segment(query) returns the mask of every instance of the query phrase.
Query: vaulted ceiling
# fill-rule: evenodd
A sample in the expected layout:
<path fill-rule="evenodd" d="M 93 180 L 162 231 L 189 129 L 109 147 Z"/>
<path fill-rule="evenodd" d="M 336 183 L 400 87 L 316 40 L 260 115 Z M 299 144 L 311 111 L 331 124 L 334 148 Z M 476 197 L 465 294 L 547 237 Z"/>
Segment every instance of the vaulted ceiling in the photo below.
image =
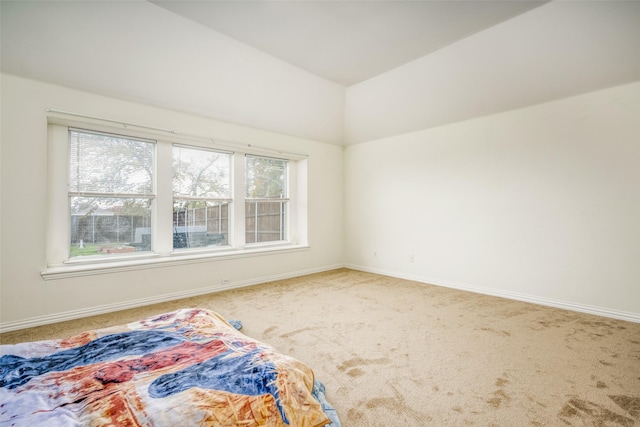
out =
<path fill-rule="evenodd" d="M 333 144 L 353 144 L 488 115 L 640 80 L 640 1 L 557 1 L 357 0 L 210 0 L 0 0 L 2 72 L 86 91 Z"/>
<path fill-rule="evenodd" d="M 371 1 L 219 1 L 151 0 L 151 2 L 322 77 L 346 86 L 361 82 L 442 48 L 454 42 L 539 6 L 546 1 L 450 1 L 387 1 L 383 0 Z"/>

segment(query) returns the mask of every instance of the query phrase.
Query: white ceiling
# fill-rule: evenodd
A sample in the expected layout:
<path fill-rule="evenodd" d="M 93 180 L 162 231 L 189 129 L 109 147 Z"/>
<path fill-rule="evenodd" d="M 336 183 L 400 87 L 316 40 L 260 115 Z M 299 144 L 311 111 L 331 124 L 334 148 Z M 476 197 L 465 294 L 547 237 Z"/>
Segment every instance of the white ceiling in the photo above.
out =
<path fill-rule="evenodd" d="M 2 72 L 94 93 L 207 117 L 226 122 L 334 144 L 353 144 L 520 108 L 640 80 L 640 1 L 523 1 L 519 0 L 435 1 L 398 1 L 376 0 L 349 1 L 83 0 L 0 0 L 0 67 Z"/>
<path fill-rule="evenodd" d="M 440 49 L 457 41 L 543 4 L 546 1 L 456 1 L 452 0 L 432 1 L 388 1 L 384 0 L 366 1 L 306 1 L 302 0 L 286 1 L 259 0 L 255 1 L 149 0 L 157 5 L 317 75 L 345 86 L 356 84 Z"/>

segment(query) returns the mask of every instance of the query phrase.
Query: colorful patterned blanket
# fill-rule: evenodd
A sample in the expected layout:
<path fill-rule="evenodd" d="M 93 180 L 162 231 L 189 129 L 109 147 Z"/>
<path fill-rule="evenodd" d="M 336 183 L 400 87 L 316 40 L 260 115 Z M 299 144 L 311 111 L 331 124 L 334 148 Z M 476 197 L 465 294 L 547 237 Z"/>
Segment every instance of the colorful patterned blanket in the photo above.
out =
<path fill-rule="evenodd" d="M 10 426 L 271 426 L 322 426 L 330 423 L 319 402 L 313 396 L 314 378 L 312 370 L 304 364 L 240 333 L 215 312 L 201 309 L 184 309 L 125 325 L 86 332 L 66 340 L 52 340 L 0 346 L 0 424 Z"/>

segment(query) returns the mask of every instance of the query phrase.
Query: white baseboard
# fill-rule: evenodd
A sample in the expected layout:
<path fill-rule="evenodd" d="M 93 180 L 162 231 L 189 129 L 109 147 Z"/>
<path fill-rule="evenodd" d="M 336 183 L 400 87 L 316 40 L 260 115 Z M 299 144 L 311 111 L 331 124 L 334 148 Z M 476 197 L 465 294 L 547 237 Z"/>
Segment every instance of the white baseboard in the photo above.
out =
<path fill-rule="evenodd" d="M 499 297 L 563 309 L 617 319 L 636 323 L 640 323 L 640 313 L 625 312 L 606 308 L 586 305 L 571 302 L 556 300 L 529 295 L 495 289 L 476 286 L 410 275 L 357 265 L 349 264 L 344 264 L 345 268 L 378 274 L 403 279 L 439 286 Z"/>
<path fill-rule="evenodd" d="M 316 268 L 303 270 L 267 276 L 221 285 L 218 285 L 186 291 L 172 293 L 118 303 L 101 305 L 85 309 L 76 310 L 44 316 L 40 316 L 32 318 L 11 322 L 4 323 L 0 325 L 0 333 L 34 327 L 91 316 L 150 305 L 174 300 L 245 287 L 273 281 L 282 280 L 336 269 L 344 267 L 343 263 Z"/>
<path fill-rule="evenodd" d="M 342 268 L 346 268 L 429 284 L 499 297 L 580 312 L 638 323 L 640 323 L 640 314 L 620 311 L 605 308 L 549 299 L 523 294 L 445 281 L 437 280 L 351 264 L 336 264 L 317 268 L 261 277 L 232 283 L 161 295 L 118 303 L 98 306 L 77 310 L 0 324 L 0 333 L 44 325 L 96 315 L 134 308 L 195 296 L 255 285 L 268 282 L 287 279 Z"/>

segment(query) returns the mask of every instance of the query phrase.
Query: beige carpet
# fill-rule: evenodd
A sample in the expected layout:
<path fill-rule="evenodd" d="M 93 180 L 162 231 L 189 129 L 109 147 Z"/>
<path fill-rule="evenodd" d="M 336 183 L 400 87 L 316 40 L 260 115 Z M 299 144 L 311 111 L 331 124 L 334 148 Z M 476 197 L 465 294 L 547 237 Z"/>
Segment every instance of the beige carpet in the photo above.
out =
<path fill-rule="evenodd" d="M 640 324 L 632 323 L 459 291 L 344 269 L 237 290 L 228 291 L 42 327 L 7 333 L 0 337 L 3 344 L 70 336 L 82 331 L 127 322 L 151 315 L 185 307 L 202 307 L 214 310 L 229 319 L 240 319 L 244 325 L 243 332 L 307 363 L 326 386 L 328 399 L 336 408 L 345 426 L 640 426 Z"/>

